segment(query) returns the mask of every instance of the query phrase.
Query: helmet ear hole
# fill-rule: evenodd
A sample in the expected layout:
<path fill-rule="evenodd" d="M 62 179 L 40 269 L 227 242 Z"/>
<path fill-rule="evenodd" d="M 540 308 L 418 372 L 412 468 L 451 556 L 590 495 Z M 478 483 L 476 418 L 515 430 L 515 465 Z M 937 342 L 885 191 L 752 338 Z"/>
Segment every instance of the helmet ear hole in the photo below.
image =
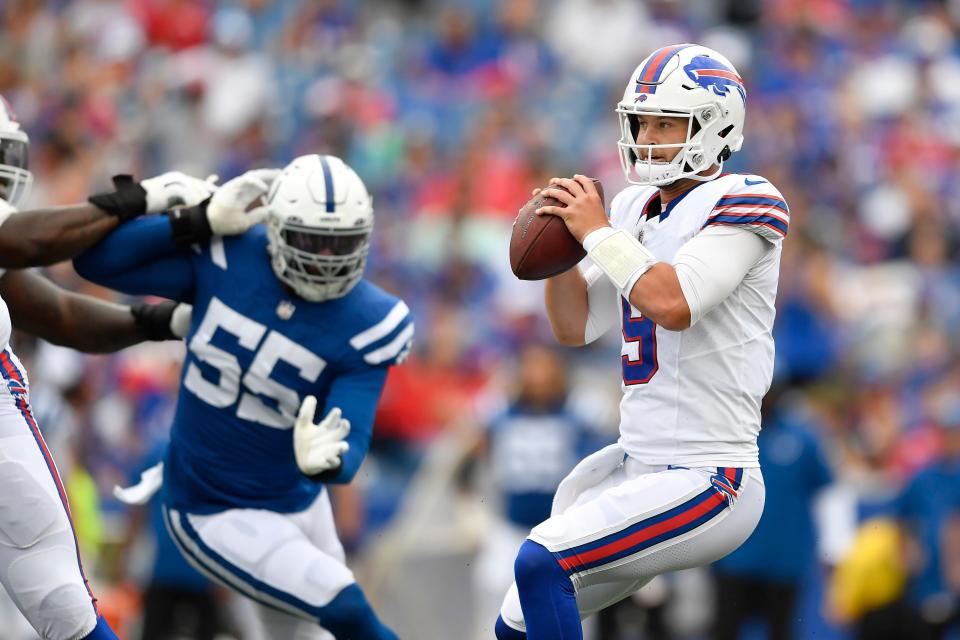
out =
<path fill-rule="evenodd" d="M 732 151 L 729 145 L 725 145 L 718 155 L 718 161 L 723 162 L 729 159 L 732 155 Z M 735 127 L 731 124 L 721 130 L 717 135 L 721 138 L 726 138 Z"/>

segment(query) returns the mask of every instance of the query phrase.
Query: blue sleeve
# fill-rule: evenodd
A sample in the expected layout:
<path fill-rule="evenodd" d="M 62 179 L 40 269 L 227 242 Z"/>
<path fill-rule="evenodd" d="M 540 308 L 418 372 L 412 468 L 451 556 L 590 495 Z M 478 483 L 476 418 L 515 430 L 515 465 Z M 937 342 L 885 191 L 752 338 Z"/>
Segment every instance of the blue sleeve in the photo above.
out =
<path fill-rule="evenodd" d="M 338 484 L 346 484 L 352 480 L 369 450 L 377 404 L 386 379 L 388 367 L 372 367 L 364 366 L 337 377 L 332 383 L 322 415 L 326 415 L 333 407 L 340 407 L 343 417 L 350 421 L 351 429 L 347 441 L 350 449 L 341 457 L 341 466 L 335 470 L 319 474 L 316 479 L 322 482 Z"/>
<path fill-rule="evenodd" d="M 168 219 L 164 216 L 147 216 L 124 224 L 74 260 L 74 267 L 81 276 L 95 283 L 132 295 L 156 295 L 179 301 L 192 301 L 194 288 L 194 274 L 191 256 L 188 250 L 178 249 L 173 243 Z"/>

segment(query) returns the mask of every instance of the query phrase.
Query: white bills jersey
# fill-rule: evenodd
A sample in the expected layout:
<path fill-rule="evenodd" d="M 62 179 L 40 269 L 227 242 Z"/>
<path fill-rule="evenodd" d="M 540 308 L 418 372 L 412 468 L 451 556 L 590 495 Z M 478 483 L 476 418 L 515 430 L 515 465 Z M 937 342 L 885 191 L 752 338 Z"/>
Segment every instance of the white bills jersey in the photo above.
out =
<path fill-rule="evenodd" d="M 658 187 L 631 186 L 620 192 L 611 203 L 611 225 L 631 232 L 661 261 L 671 263 L 681 246 L 702 230 L 713 225 L 735 225 L 752 230 L 773 245 L 749 271 L 734 291 L 686 331 L 668 331 L 644 317 L 603 278 L 591 284 L 590 304 L 616 305 L 621 327 L 621 353 L 624 395 L 621 404 L 620 444 L 631 457 L 650 465 L 757 467 L 761 401 L 771 383 L 774 361 L 773 327 L 782 241 L 787 232 L 789 217 L 787 205 L 779 191 L 761 176 L 728 174 L 694 187 L 661 209 Z M 608 288 L 609 294 L 596 295 L 595 286 Z"/>

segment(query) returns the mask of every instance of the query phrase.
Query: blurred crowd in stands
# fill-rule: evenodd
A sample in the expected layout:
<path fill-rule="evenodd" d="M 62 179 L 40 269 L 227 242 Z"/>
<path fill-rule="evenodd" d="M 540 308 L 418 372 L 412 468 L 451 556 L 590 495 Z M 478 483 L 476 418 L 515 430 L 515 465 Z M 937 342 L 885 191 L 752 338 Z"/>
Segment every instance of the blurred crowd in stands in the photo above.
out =
<path fill-rule="evenodd" d="M 648 52 L 671 42 L 697 41 L 725 53 L 744 76 L 748 90 L 746 143 L 726 169 L 764 175 L 784 192 L 792 213 L 780 280 L 775 383 L 765 407 L 761 452 L 768 490 L 765 516 L 750 542 L 711 571 L 661 578 L 593 625 L 594 638 L 940 638 L 960 616 L 960 275 L 957 263 L 960 218 L 960 0 L 138 0 L 7 0 L 0 4 L 0 88 L 29 134 L 35 183 L 29 205 L 74 203 L 106 187 L 112 173 L 152 174 L 174 168 L 224 181 L 252 167 L 281 166 L 300 153 L 339 154 L 359 172 L 374 195 L 377 220 L 368 276 L 408 300 L 417 322 L 416 353 L 390 376 L 378 417 L 373 453 L 355 487 L 335 496 L 341 535 L 361 568 L 379 534 L 389 528 L 426 456 L 438 442 L 458 442 L 468 464 L 448 479 L 460 500 L 476 500 L 485 515 L 466 537 L 481 560 L 496 536 L 508 550 L 460 584 L 472 593 L 460 618 L 494 616 L 516 536 L 552 489 L 591 441 L 594 448 L 616 437 L 619 336 L 581 350 L 553 350 L 538 283 L 519 283 L 508 270 L 507 247 L 512 219 L 533 188 L 555 175 L 588 174 L 601 178 L 609 198 L 625 185 L 616 156 L 617 124 L 613 111 L 631 71 Z M 221 597 L 179 565 L 160 527 L 112 499 L 112 486 L 129 482 L 163 451 L 183 345 L 149 344 L 110 357 L 81 355 L 19 336 L 14 344 L 31 374 L 33 405 L 69 484 L 76 525 L 105 608 L 134 634 L 162 590 L 196 595 L 207 613 Z M 47 271 L 64 286 L 117 298 L 84 282 L 66 264 Z M 553 416 L 552 427 L 514 419 L 526 413 Z M 197 619 L 161 609 L 153 614 L 189 626 Z M 243 629 L 241 606 L 223 624 Z"/>

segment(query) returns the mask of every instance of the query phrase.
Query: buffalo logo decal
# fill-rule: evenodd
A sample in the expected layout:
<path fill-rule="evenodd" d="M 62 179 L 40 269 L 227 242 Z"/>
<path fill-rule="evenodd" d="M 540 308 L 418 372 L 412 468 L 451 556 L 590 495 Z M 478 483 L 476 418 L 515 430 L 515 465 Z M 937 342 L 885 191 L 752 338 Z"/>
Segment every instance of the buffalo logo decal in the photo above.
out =
<path fill-rule="evenodd" d="M 688 77 L 699 86 L 720 96 L 728 95 L 730 88 L 735 88 L 739 93 L 742 99 L 746 101 L 746 94 L 742 78 L 733 70 L 715 59 L 705 56 L 695 56 L 689 63 L 684 66 L 684 70 Z"/>

